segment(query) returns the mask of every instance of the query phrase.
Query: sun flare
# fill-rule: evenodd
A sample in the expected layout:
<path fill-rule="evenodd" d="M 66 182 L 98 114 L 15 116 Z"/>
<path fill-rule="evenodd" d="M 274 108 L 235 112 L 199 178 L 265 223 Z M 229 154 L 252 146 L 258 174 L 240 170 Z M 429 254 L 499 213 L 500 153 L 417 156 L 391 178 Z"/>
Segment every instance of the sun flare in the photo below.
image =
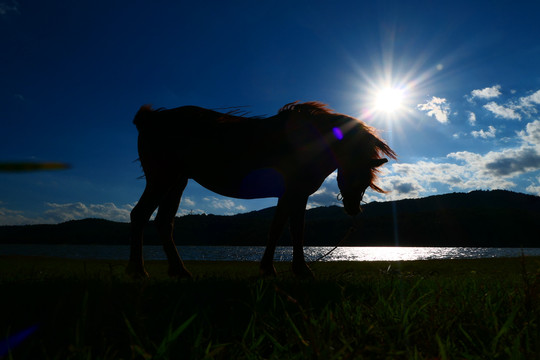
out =
<path fill-rule="evenodd" d="M 378 91 L 375 97 L 375 110 L 384 112 L 389 113 L 394 113 L 399 110 L 402 106 L 403 96 L 403 92 L 401 89 L 388 87 L 390 88 L 385 88 Z"/>

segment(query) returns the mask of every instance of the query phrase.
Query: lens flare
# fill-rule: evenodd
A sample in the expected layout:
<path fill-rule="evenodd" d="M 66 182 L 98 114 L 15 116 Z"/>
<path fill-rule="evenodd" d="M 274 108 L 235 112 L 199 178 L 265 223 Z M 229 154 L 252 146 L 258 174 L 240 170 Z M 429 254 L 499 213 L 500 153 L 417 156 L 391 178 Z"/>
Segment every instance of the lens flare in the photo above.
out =
<path fill-rule="evenodd" d="M 335 127 L 331 130 L 333 130 L 333 133 L 337 140 L 342 140 L 343 138 L 343 134 L 341 130 L 337 127 Z"/>
<path fill-rule="evenodd" d="M 33 326 L 7 337 L 7 339 L 0 341 L 0 358 L 2 358 L 8 354 L 12 350 L 22 343 L 26 339 L 38 329 L 38 325 L 33 325 Z"/>

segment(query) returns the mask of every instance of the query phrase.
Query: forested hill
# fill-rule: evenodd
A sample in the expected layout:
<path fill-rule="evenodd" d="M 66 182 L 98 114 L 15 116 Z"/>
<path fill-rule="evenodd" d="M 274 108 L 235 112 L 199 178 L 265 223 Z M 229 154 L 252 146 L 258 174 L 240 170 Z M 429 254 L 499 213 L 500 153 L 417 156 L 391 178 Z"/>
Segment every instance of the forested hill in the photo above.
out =
<path fill-rule="evenodd" d="M 306 245 L 329 246 L 337 245 L 353 224 L 357 230 L 348 237 L 342 246 L 463 246 L 486 247 L 540 247 L 540 197 L 507 191 L 475 191 L 468 193 L 456 193 L 390 202 L 375 202 L 363 206 L 363 213 L 353 218 L 346 215 L 341 207 L 334 206 L 308 210 L 306 216 Z M 275 208 L 230 216 L 202 215 L 189 215 L 175 219 L 175 237 L 177 245 L 265 245 L 266 237 Z M 129 244 L 129 224 L 97 219 L 85 219 L 50 225 L 0 226 L 0 243 L 108 244 Z M 145 244 L 160 244 L 154 226 L 147 226 L 145 233 Z M 291 244 L 287 231 L 280 243 L 284 245 Z"/>

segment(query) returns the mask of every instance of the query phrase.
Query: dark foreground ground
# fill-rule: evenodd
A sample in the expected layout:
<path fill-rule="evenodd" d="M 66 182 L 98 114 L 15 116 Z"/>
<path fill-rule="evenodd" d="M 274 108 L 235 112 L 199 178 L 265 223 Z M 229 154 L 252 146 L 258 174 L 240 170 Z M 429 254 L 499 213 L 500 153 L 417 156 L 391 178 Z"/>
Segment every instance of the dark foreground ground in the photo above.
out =
<path fill-rule="evenodd" d="M 143 281 L 133 281 L 123 274 L 125 262 L 74 260 L 0 256 L 0 358 L 13 359 L 288 359 L 357 359 L 361 358 L 406 359 L 538 359 L 540 351 L 540 258 L 417 261 L 411 262 L 338 262 L 312 264 L 316 280 L 297 280 L 288 272 L 288 263 L 278 263 L 279 276 L 275 279 L 258 279 L 258 264 L 246 262 L 187 262 L 196 279 L 177 281 L 167 278 L 165 262 L 149 262 L 146 266 L 153 277 Z"/>

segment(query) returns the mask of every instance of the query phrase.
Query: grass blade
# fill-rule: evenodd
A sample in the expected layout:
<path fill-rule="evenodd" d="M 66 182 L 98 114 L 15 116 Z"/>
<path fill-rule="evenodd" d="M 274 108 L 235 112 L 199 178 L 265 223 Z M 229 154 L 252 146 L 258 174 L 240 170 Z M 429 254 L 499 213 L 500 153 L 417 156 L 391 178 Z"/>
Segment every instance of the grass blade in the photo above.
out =
<path fill-rule="evenodd" d="M 165 338 L 162 341 L 158 347 L 156 354 L 157 357 L 159 358 L 167 354 L 171 346 L 185 330 L 193 321 L 197 316 L 197 314 L 194 314 L 188 319 L 173 331 L 171 331 L 171 327 L 169 327 L 169 332 Z"/>

